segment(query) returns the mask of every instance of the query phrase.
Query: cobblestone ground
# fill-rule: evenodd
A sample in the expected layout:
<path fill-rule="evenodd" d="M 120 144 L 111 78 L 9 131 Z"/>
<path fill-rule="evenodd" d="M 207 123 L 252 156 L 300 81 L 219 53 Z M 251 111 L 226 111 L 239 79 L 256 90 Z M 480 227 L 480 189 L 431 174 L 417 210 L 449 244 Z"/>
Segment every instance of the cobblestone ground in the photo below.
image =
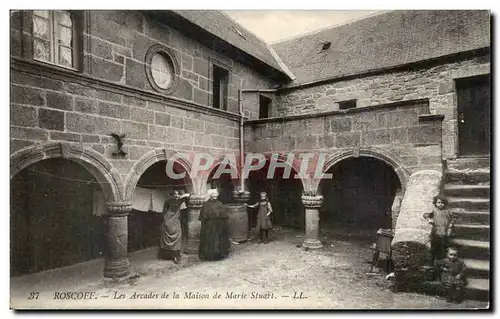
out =
<path fill-rule="evenodd" d="M 53 272 L 17 278 L 11 281 L 11 307 L 16 308 L 95 308 L 178 309 L 226 308 L 337 309 L 400 309 L 407 308 L 418 309 L 483 308 L 488 306 L 485 302 L 468 301 L 458 305 L 446 303 L 442 298 L 411 293 L 392 293 L 383 274 L 369 274 L 371 252 L 368 248 L 370 241 L 352 238 L 325 238 L 325 248 L 315 251 L 306 251 L 295 246 L 303 240 L 297 232 L 283 230 L 275 233 L 273 241 L 268 244 L 258 244 L 254 242 L 234 246 L 230 257 L 222 261 L 201 263 L 194 257 L 185 257 L 180 265 L 165 261 L 154 261 L 155 250 L 146 250 L 130 256 L 134 271 L 138 274 L 137 278 L 127 282 L 110 284 L 101 280 L 102 261 L 89 263 L 83 271 L 80 266 L 77 277 L 70 270 Z M 61 300 L 53 298 L 57 291 L 61 297 L 63 292 L 88 292 L 89 300 Z M 37 299 L 28 300 L 29 292 L 39 292 Z"/>

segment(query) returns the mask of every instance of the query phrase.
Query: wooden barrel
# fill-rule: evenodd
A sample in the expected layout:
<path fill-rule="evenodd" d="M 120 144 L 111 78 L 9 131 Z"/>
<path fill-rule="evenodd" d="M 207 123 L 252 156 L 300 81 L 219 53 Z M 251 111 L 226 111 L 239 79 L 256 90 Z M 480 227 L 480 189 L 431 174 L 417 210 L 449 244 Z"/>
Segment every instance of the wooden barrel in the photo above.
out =
<path fill-rule="evenodd" d="M 234 204 L 228 204 L 229 212 L 229 231 L 231 239 L 235 241 L 240 243 L 244 242 L 248 240 L 248 218 L 247 209 L 243 204 L 238 203 Z"/>

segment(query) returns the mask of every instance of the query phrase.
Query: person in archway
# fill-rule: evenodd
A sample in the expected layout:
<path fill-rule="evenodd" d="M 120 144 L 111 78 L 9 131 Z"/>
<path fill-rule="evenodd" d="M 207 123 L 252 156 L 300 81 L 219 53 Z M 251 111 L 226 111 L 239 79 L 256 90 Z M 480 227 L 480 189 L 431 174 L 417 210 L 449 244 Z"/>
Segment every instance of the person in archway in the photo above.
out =
<path fill-rule="evenodd" d="M 267 192 L 260 192 L 260 201 L 255 204 L 251 205 L 245 204 L 247 208 L 248 207 L 253 208 L 258 207 L 257 220 L 257 226 L 256 226 L 259 231 L 260 239 L 259 243 L 264 242 L 266 245 L 269 241 L 269 229 L 272 229 L 272 225 L 270 216 L 273 211 L 272 207 L 267 197 Z"/>
<path fill-rule="evenodd" d="M 209 198 L 202 206 L 199 217 L 201 224 L 199 250 L 199 258 L 202 260 L 218 260 L 228 257 L 230 247 L 229 232 L 229 212 L 228 207 L 218 200 L 219 193 L 216 189 L 212 189 L 208 191 Z"/>
<path fill-rule="evenodd" d="M 181 205 L 189 198 L 190 194 L 186 193 L 181 196 L 179 192 L 176 189 L 173 193 L 173 197 L 164 202 L 163 210 L 164 218 L 161 226 L 160 245 L 158 256 L 159 259 L 173 260 L 177 265 L 180 261 L 180 254 L 182 243 L 182 231 L 180 217 Z"/>

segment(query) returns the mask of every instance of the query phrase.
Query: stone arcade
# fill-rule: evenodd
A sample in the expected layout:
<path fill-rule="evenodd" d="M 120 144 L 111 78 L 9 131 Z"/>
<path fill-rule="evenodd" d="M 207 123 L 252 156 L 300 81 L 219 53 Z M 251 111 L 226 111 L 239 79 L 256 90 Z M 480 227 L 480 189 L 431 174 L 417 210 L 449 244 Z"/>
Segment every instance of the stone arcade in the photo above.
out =
<path fill-rule="evenodd" d="M 262 41 L 219 11 L 19 11 L 11 13 L 11 119 L 11 274 L 15 276 L 73 264 L 101 257 L 105 257 L 104 277 L 123 277 L 129 273 L 128 251 L 156 245 L 155 239 L 146 235 L 157 222 L 157 214 L 141 212 L 133 208 L 140 188 L 169 190 L 181 186 L 191 193 L 185 252 L 196 253 L 200 226 L 197 218 L 207 187 L 220 187 L 223 202 L 244 202 L 263 189 L 268 192 L 276 211 L 276 224 L 304 229 L 304 246 L 312 249 L 321 248 L 320 229 L 341 225 L 356 230 L 382 228 L 396 190 L 400 188 L 405 192 L 395 230 L 394 247 L 400 247 L 394 259 L 402 266 L 415 251 L 415 262 L 420 263 L 422 248 L 408 247 L 408 239 L 424 244 L 431 230 L 418 219 L 430 206 L 432 197 L 442 189 L 450 198 L 450 205 L 463 210 L 454 243 L 460 247 L 473 274 L 468 288 L 487 295 L 489 273 L 490 13 L 486 11 L 393 11 L 270 45 Z M 248 179 L 212 178 L 227 153 L 305 153 L 314 151 L 327 154 L 322 173 L 333 173 L 333 179 L 265 179 L 267 167 L 251 172 Z M 168 179 L 165 174 L 165 161 L 180 152 L 205 152 L 218 157 L 207 172 L 190 179 L 192 162 L 178 159 L 173 168 L 176 173 L 188 172 L 183 180 Z M 105 210 L 99 214 L 94 200 L 98 194 L 105 198 Z M 122 154 L 111 134 L 124 135 Z M 294 176 L 301 168 L 292 166 Z M 275 174 L 282 176 L 283 166 Z"/>

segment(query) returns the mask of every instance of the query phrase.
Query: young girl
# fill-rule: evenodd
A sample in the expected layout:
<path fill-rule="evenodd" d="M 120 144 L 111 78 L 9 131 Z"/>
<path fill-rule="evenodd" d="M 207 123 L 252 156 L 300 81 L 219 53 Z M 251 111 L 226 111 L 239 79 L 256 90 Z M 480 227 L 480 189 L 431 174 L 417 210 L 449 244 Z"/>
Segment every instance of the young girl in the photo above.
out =
<path fill-rule="evenodd" d="M 273 211 L 272 207 L 267 198 L 267 193 L 261 191 L 260 196 L 260 201 L 255 204 L 251 205 L 245 204 L 246 207 L 254 208 L 258 206 L 259 208 L 257 218 L 257 224 L 256 228 L 259 230 L 260 236 L 260 243 L 264 242 L 266 245 L 269 241 L 269 235 L 268 233 L 269 229 L 272 229 L 272 225 L 270 215 Z"/>
<path fill-rule="evenodd" d="M 435 207 L 431 213 L 426 213 L 422 216 L 433 226 L 431 237 L 432 236 L 431 243 L 433 254 L 433 260 L 439 260 L 445 258 L 445 251 L 447 247 L 448 241 L 454 222 L 452 212 L 446 209 L 447 201 L 445 197 L 439 195 L 434 198 L 433 203 Z"/>

